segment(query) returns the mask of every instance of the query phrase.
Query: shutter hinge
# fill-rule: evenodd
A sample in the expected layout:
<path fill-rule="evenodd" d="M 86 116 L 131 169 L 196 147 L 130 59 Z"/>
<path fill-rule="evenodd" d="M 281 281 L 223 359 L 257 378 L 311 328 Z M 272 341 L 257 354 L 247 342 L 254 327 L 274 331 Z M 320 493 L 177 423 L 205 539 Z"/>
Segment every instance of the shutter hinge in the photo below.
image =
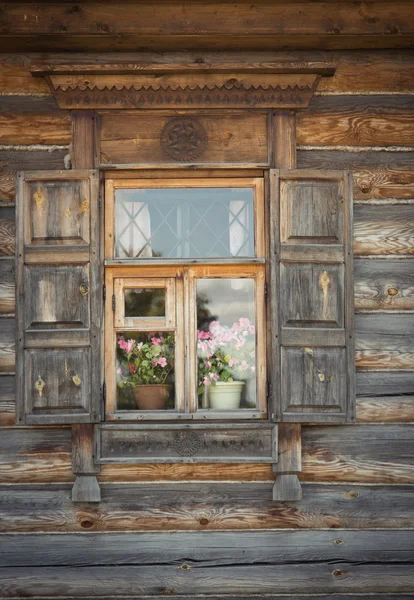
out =
<path fill-rule="evenodd" d="M 103 301 L 107 300 L 106 299 L 106 284 L 104 284 L 103 287 Z"/>
<path fill-rule="evenodd" d="M 105 405 L 106 401 L 106 382 L 104 382 L 102 388 L 102 397 L 104 405 Z"/>
<path fill-rule="evenodd" d="M 264 294 L 266 300 L 268 296 L 268 284 L 269 283 L 265 282 L 264 287 Z"/>
<path fill-rule="evenodd" d="M 100 190 L 99 195 L 98 203 L 100 210 L 102 207 L 102 193 Z"/>
<path fill-rule="evenodd" d="M 112 310 L 115 311 L 116 303 L 115 295 L 113 293 L 112 298 Z"/>
<path fill-rule="evenodd" d="M 270 399 L 272 398 L 272 384 L 270 379 L 268 379 L 267 382 L 267 398 Z"/>

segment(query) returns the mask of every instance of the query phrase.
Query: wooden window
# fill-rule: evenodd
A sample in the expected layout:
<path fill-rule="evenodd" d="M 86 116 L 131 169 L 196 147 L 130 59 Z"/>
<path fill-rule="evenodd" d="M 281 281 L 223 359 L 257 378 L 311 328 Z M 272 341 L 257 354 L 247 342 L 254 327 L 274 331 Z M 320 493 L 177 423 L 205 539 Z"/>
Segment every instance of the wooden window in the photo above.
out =
<path fill-rule="evenodd" d="M 105 215 L 106 296 L 105 365 L 106 391 L 106 415 L 108 420 L 153 419 L 260 418 L 266 416 L 265 249 L 263 179 L 239 178 L 123 180 L 109 178 L 106 182 Z"/>

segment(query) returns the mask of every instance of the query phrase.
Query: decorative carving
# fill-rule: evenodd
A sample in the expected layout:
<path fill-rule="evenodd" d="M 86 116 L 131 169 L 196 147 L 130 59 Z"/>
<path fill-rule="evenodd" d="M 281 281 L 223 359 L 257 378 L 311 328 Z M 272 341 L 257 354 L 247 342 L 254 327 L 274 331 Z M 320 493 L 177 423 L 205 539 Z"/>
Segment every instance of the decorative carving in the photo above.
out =
<path fill-rule="evenodd" d="M 194 456 L 197 452 L 201 445 L 201 441 L 198 435 L 192 431 L 182 431 L 175 434 L 172 442 L 172 446 L 175 451 L 181 456 Z"/>
<path fill-rule="evenodd" d="M 168 156 L 174 160 L 179 161 L 190 161 L 199 157 L 203 154 L 207 147 L 208 143 L 208 135 L 202 124 L 197 119 L 190 117 L 178 117 L 170 119 L 162 130 L 160 139 L 161 147 Z"/>

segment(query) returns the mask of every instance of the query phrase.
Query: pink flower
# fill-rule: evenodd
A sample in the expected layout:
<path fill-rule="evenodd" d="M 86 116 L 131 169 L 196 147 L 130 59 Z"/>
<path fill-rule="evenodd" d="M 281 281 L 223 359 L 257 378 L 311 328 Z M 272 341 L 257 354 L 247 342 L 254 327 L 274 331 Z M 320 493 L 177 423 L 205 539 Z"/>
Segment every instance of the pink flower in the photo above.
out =
<path fill-rule="evenodd" d="M 199 340 L 203 340 L 210 339 L 211 338 L 211 334 L 209 332 L 199 331 L 198 332 L 198 338 Z"/>
<path fill-rule="evenodd" d="M 163 368 L 167 365 L 167 361 L 165 357 L 160 357 L 162 358 L 159 358 L 157 362 L 158 362 L 158 366 L 159 365 Z"/>
<path fill-rule="evenodd" d="M 155 337 L 151 337 L 151 339 L 152 343 L 156 346 L 160 345 L 162 342 L 161 338 L 158 338 L 154 336 Z"/>
<path fill-rule="evenodd" d="M 129 354 L 131 353 L 135 345 L 135 340 L 131 339 L 127 342 L 125 349 L 126 353 Z"/>
<path fill-rule="evenodd" d="M 249 368 L 249 366 L 247 362 L 243 360 L 241 363 L 241 368 L 242 366 L 244 372 L 245 371 Z"/>
<path fill-rule="evenodd" d="M 211 382 L 208 378 L 207 376 L 204 376 L 203 380 L 203 384 L 207 386 L 211 384 Z"/>
<path fill-rule="evenodd" d="M 211 362 L 208 360 L 206 361 L 205 362 L 205 366 L 208 368 L 212 367 L 211 366 Z"/>
<path fill-rule="evenodd" d="M 117 373 L 118 375 L 122 375 L 122 370 L 119 366 L 119 368 L 117 368 Z"/>
<path fill-rule="evenodd" d="M 217 373 L 210 372 L 209 374 L 209 378 L 210 376 L 211 381 L 218 381 L 219 377 L 218 377 Z"/>
<path fill-rule="evenodd" d="M 228 364 L 230 368 L 238 364 L 239 360 L 233 357 L 232 357 L 228 363 Z"/>
<path fill-rule="evenodd" d="M 255 327 L 252 325 L 250 325 L 248 330 L 250 334 L 255 334 Z"/>
<path fill-rule="evenodd" d="M 250 327 L 251 323 L 249 319 L 241 317 L 239 320 L 239 325 L 244 329 L 246 329 Z"/>

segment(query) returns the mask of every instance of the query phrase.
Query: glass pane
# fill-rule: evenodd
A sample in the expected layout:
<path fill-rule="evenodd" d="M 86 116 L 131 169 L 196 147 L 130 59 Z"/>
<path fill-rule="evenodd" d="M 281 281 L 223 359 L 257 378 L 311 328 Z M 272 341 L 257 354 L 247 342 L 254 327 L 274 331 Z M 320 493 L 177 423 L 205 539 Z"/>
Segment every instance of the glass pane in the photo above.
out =
<path fill-rule="evenodd" d="M 149 289 L 137 288 L 132 289 L 125 289 L 124 295 L 125 297 L 125 317 L 135 318 L 144 317 L 161 317 L 165 316 L 165 288 L 153 288 Z"/>
<path fill-rule="evenodd" d="M 256 347 L 254 279 L 216 279 L 198 279 L 196 288 L 197 314 L 197 340 L 199 408 L 223 409 L 256 408 Z"/>
<path fill-rule="evenodd" d="M 146 258 L 254 257 L 254 193 L 252 188 L 181 188 L 179 189 L 139 189 L 117 190 L 115 196 L 115 257 Z"/>
<path fill-rule="evenodd" d="M 174 366 L 175 360 L 175 336 L 173 332 L 128 332 L 124 334 L 117 334 L 117 362 L 116 367 L 117 389 L 117 410 L 162 410 L 175 408 Z"/>

